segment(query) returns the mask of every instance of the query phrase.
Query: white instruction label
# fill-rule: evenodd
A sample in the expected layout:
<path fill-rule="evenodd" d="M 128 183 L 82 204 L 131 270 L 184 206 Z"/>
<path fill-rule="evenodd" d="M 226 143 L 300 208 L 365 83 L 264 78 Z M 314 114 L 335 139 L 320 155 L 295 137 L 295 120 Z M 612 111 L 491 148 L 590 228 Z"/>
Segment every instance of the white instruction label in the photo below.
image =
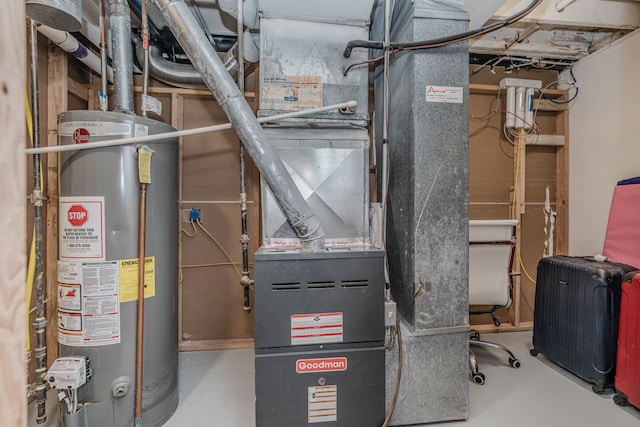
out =
<path fill-rule="evenodd" d="M 58 261 L 58 342 L 63 345 L 74 346 L 95 346 L 120 343 L 120 321 L 119 278 L 118 261 L 82 263 L 78 262 Z"/>
<path fill-rule="evenodd" d="M 260 108 L 267 110 L 279 110 L 296 111 L 315 108 L 322 107 L 322 77 L 318 76 L 292 76 L 288 77 L 279 77 L 265 78 L 262 87 L 262 93 L 260 99 Z"/>
<path fill-rule="evenodd" d="M 104 197 L 60 197 L 59 206 L 60 223 L 59 227 L 60 243 L 60 260 L 81 259 L 92 259 L 101 261 L 105 259 L 104 218 Z"/>
<path fill-rule="evenodd" d="M 337 385 L 326 385 L 322 386 L 308 387 L 308 424 L 312 423 L 333 422 L 337 421 Z"/>
<path fill-rule="evenodd" d="M 334 312 L 332 313 L 298 314 L 291 316 L 291 345 L 334 343 L 343 341 L 343 312 Z"/>
<path fill-rule="evenodd" d="M 149 111 L 154 113 L 160 116 L 162 111 L 162 102 L 158 99 L 149 95 L 144 95 L 144 93 L 141 97 L 141 109 L 144 111 Z"/>
<path fill-rule="evenodd" d="M 68 284 L 58 283 L 58 308 L 63 310 L 74 311 L 81 311 L 82 307 L 81 298 L 81 286 L 77 284 Z"/>
<path fill-rule="evenodd" d="M 426 88 L 426 102 L 439 103 L 463 103 L 463 96 L 464 92 L 462 87 L 436 86 L 429 86 L 429 84 Z"/>

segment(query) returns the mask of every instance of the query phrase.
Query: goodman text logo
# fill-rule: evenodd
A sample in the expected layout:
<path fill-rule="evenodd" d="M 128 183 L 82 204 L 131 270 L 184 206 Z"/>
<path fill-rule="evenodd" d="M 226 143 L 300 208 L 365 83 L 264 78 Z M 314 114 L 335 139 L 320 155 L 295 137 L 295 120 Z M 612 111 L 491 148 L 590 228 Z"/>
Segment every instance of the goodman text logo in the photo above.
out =
<path fill-rule="evenodd" d="M 302 373 L 327 372 L 347 371 L 347 360 L 344 356 L 338 358 L 309 359 L 300 359 L 296 361 L 296 373 Z"/>

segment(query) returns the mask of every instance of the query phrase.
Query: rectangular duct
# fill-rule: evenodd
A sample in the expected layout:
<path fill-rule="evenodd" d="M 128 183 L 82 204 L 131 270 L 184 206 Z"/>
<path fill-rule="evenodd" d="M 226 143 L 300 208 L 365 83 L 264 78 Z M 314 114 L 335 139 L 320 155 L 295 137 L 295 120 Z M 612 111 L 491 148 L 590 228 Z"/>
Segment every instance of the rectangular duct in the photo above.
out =
<path fill-rule="evenodd" d="M 303 196 L 325 229 L 326 237 L 325 243 L 329 247 L 349 247 L 360 246 L 369 242 L 368 213 L 369 198 L 368 189 L 369 137 L 366 129 L 331 129 L 285 128 L 275 127 L 265 129 L 273 145 Z M 271 192 L 266 185 L 262 185 L 262 215 L 263 245 L 267 247 L 299 247 L 299 240 L 287 222 Z"/>
<path fill-rule="evenodd" d="M 407 425 L 465 419 L 468 413 L 468 91 L 468 45 L 465 42 L 427 51 L 410 51 L 397 54 L 391 63 L 389 136 L 390 176 L 387 212 L 387 251 L 390 269 L 391 290 L 403 320 L 403 339 L 406 357 L 418 363 L 405 364 L 398 403 L 390 425 Z M 468 16 L 463 7 L 463 1 L 418 1 L 412 2 L 397 2 L 393 13 L 391 42 L 428 40 L 465 32 L 468 27 Z M 396 353 L 387 353 L 387 404 L 395 384 L 397 364 Z M 383 39 L 384 8 L 378 7 L 375 13 L 371 39 Z M 382 64 L 376 68 L 375 93 L 376 111 L 382 111 Z M 455 95 L 452 102 L 438 102 L 437 97 L 430 96 L 430 91 L 447 91 Z M 376 123 L 376 135 L 381 136 L 382 125 L 379 119 Z M 377 140 L 378 153 L 382 152 L 382 140 Z"/>

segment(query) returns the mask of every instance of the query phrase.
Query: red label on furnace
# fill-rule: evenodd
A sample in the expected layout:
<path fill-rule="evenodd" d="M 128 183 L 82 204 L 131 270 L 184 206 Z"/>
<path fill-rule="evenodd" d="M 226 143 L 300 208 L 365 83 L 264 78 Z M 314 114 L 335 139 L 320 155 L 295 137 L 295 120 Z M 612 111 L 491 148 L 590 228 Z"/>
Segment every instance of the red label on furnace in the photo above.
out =
<path fill-rule="evenodd" d="M 300 359 L 296 361 L 296 373 L 330 372 L 347 371 L 347 358 L 343 357 L 338 358 L 307 359 Z"/>

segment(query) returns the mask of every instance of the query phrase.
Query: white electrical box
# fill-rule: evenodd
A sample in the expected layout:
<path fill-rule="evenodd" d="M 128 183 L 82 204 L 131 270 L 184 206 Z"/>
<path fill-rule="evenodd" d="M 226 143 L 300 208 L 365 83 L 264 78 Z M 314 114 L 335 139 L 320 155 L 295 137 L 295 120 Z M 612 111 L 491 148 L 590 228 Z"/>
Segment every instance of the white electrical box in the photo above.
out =
<path fill-rule="evenodd" d="M 52 388 L 74 390 L 85 384 L 90 376 L 90 368 L 86 357 L 62 357 L 55 360 L 48 371 L 47 378 L 49 383 Z"/>

